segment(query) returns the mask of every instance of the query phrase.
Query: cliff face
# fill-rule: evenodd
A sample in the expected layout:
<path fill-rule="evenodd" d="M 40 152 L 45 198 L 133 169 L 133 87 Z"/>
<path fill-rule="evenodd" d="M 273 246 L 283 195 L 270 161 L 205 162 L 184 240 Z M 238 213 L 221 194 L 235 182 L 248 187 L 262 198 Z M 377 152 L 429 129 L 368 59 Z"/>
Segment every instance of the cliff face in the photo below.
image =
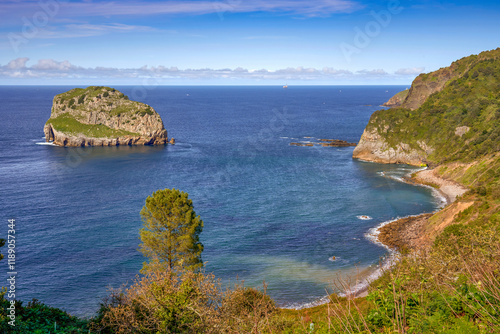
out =
<path fill-rule="evenodd" d="M 404 163 L 414 165 L 431 164 L 435 165 L 451 161 L 466 160 L 471 161 L 487 153 L 500 150 L 500 108 L 500 92 L 498 82 L 500 82 L 500 48 L 461 59 L 455 62 L 449 67 L 427 74 L 421 74 L 414 81 L 405 99 L 399 107 L 376 111 L 372 116 L 353 154 L 354 158 L 382 163 Z"/>
<path fill-rule="evenodd" d="M 167 143 L 167 132 L 160 117 L 152 107 L 139 102 L 131 101 L 122 93 L 114 89 L 106 87 L 96 87 L 92 86 L 85 89 L 77 88 L 58 95 L 54 97 L 51 115 L 44 127 L 46 141 L 51 141 L 58 146 L 103 146 L 126 145 L 158 145 Z"/>
<path fill-rule="evenodd" d="M 373 129 L 369 130 L 365 129 L 361 138 L 353 153 L 353 157 L 358 159 L 380 163 L 398 163 L 418 166 L 427 165 L 427 154 L 432 153 L 432 149 L 426 146 L 424 142 L 421 143 L 422 147 L 418 149 L 416 148 L 412 148 L 409 144 L 401 142 L 393 147 L 379 134 L 377 130 Z"/>

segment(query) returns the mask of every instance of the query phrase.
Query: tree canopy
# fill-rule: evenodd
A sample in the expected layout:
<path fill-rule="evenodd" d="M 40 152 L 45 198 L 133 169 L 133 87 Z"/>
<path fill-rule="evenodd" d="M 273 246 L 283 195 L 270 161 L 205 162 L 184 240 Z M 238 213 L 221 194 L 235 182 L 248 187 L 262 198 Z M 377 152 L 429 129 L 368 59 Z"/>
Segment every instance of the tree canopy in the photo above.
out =
<path fill-rule="evenodd" d="M 188 197 L 187 193 L 174 189 L 163 189 L 155 192 L 147 198 L 145 204 L 140 213 L 144 223 L 140 233 L 141 242 L 140 251 L 150 260 L 143 265 L 142 271 L 146 272 L 152 268 L 159 266 L 168 271 L 181 269 L 194 270 L 200 269 L 203 265 L 201 258 L 203 246 L 199 239 L 203 226 L 203 221 L 195 213 L 192 202 Z"/>

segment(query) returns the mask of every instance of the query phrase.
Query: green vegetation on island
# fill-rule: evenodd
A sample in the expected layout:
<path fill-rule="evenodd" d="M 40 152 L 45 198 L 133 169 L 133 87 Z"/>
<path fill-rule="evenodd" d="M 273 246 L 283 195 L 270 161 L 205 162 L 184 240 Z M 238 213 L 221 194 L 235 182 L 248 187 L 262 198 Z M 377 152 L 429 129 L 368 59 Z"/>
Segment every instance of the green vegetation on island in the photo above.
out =
<path fill-rule="evenodd" d="M 104 138 L 114 138 L 122 136 L 136 136 L 140 134 L 138 134 L 123 130 L 119 130 L 113 129 L 103 124 L 93 125 L 78 122 L 75 118 L 70 116 L 69 113 L 64 113 L 50 120 L 50 124 L 58 131 L 63 132 L 67 134 L 73 135 L 77 135 L 81 134 L 89 137 Z"/>

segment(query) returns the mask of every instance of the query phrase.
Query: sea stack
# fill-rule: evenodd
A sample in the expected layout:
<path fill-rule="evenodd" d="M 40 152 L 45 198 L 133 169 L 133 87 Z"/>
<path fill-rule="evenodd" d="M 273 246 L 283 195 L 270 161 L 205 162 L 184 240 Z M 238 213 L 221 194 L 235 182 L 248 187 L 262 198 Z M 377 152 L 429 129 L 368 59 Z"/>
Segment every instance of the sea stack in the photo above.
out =
<path fill-rule="evenodd" d="M 168 143 L 167 132 L 160 116 L 152 107 L 146 104 L 130 100 L 124 94 L 113 88 L 97 86 L 92 86 L 84 89 L 76 88 L 54 97 L 51 115 L 44 127 L 45 138 L 47 142 L 52 142 L 59 146 L 79 147 L 85 146 L 149 145 L 163 145 Z"/>

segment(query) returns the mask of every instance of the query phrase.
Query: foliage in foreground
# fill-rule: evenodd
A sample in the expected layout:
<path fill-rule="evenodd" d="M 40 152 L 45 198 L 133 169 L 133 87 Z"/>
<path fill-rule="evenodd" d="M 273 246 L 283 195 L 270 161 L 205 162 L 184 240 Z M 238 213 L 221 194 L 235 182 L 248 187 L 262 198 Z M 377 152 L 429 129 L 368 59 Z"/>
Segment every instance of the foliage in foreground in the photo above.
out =
<path fill-rule="evenodd" d="M 211 274 L 206 275 L 200 272 L 185 271 L 181 272 L 149 271 L 145 276 L 138 278 L 132 286 L 119 290 L 113 291 L 107 300 L 102 305 L 99 317 L 92 326 L 96 332 L 105 333 L 254 333 L 268 332 L 270 328 L 269 320 L 276 311 L 274 303 L 264 292 L 238 285 L 231 289 L 224 290 L 220 282 Z"/>
<path fill-rule="evenodd" d="M 8 313 L 7 307 L 10 307 L 10 301 L 6 299 L 5 300 L 3 294 L 0 299 L 0 333 L 39 334 L 54 333 L 69 334 L 88 333 L 89 329 L 87 320 L 80 319 L 67 313 L 62 310 L 48 306 L 34 299 L 25 306 L 19 301 L 15 302 L 16 309 L 15 328 L 7 323 L 12 319 L 7 317 Z"/>

